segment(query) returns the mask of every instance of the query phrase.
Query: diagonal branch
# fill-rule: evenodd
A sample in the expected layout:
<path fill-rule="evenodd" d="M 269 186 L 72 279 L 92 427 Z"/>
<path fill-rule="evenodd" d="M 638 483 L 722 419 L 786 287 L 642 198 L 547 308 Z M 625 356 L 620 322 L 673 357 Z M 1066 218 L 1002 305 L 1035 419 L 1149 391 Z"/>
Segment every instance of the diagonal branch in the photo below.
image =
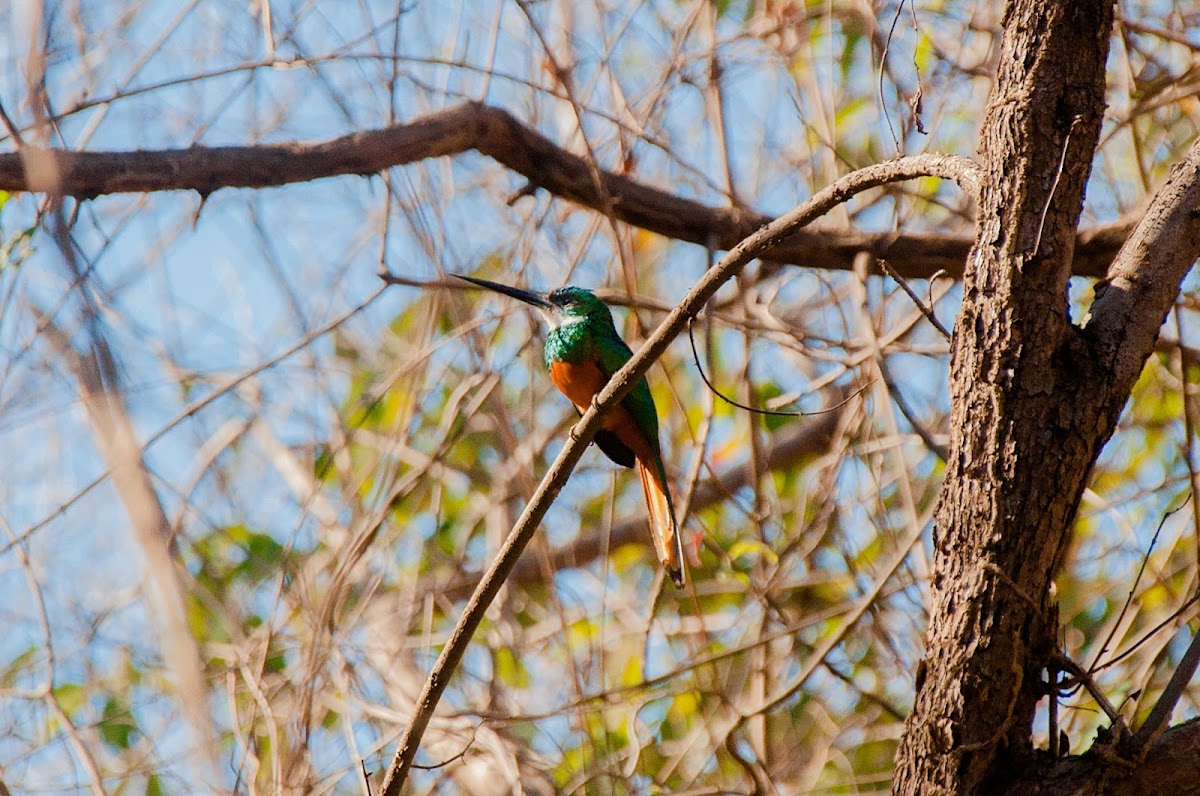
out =
<path fill-rule="evenodd" d="M 1084 331 L 1107 366 L 1112 369 L 1111 379 L 1124 386 L 1119 398 L 1122 406 L 1155 344 L 1167 314 L 1178 298 L 1181 283 L 1200 254 L 1200 145 L 1199 138 L 1184 157 L 1175 165 L 1118 254 L 1106 279 L 1098 288 Z"/>
<path fill-rule="evenodd" d="M 400 741 L 382 789 L 382 796 L 399 796 L 425 730 L 479 623 L 548 509 L 599 428 L 604 415 L 624 397 L 721 286 L 754 259 L 810 222 L 862 191 L 885 184 L 929 175 L 955 181 L 973 196 L 978 192 L 979 168 L 967 158 L 947 155 L 919 155 L 871 166 L 845 176 L 781 218 L 751 234 L 708 271 L 671 312 L 631 359 L 617 371 L 576 426 L 476 589 L 435 664 L 417 702 L 417 711 Z"/>
<path fill-rule="evenodd" d="M 681 197 L 609 171 L 596 171 L 593 163 L 558 146 L 504 110 L 479 103 L 466 103 L 407 122 L 318 142 L 123 152 L 82 151 L 23 147 L 20 152 L 0 154 L 0 190 L 45 192 L 85 199 L 111 193 L 192 190 L 206 196 L 222 188 L 265 188 L 343 175 L 371 175 L 428 158 L 478 151 L 526 178 L 532 186 L 606 214 L 610 211 L 617 219 L 672 239 L 728 250 L 773 219 L 768 216 L 738 208 L 714 207 Z M 887 261 L 905 278 L 927 278 L 940 271 L 959 278 L 972 242 L 968 235 L 879 233 L 797 229 L 776 241 L 762 255 L 774 261 L 824 269 L 852 270 L 855 256 L 862 252 Z M 1079 233 L 1074 250 L 1075 275 L 1102 277 L 1136 219 L 1126 219 Z"/>
<path fill-rule="evenodd" d="M 1193 638 L 1188 648 L 1145 722 L 1134 735 L 1134 743 L 1141 748 L 1148 745 L 1161 736 L 1168 723 L 1176 705 L 1193 678 L 1200 663 L 1200 634 L 1196 634 Z"/>

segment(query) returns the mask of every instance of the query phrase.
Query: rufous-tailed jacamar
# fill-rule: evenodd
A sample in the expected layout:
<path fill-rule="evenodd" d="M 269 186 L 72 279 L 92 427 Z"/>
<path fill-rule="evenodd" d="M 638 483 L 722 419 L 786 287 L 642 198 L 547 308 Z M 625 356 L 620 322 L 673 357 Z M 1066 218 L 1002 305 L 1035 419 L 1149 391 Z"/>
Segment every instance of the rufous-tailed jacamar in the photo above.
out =
<path fill-rule="evenodd" d="M 481 279 L 455 274 L 460 278 L 479 286 L 520 300 L 541 310 L 551 326 L 544 347 L 544 361 L 557 388 L 570 399 L 581 415 L 614 374 L 631 358 L 632 352 L 617 332 L 608 306 L 588 290 L 572 286 L 562 287 L 544 295 Z M 658 557 L 676 586 L 683 587 L 685 580 L 682 541 L 676 518 L 659 442 L 657 412 L 647 381 L 643 376 L 617 407 L 606 415 L 594 441 L 609 458 L 623 467 L 637 467 L 644 489 L 653 539 Z"/>

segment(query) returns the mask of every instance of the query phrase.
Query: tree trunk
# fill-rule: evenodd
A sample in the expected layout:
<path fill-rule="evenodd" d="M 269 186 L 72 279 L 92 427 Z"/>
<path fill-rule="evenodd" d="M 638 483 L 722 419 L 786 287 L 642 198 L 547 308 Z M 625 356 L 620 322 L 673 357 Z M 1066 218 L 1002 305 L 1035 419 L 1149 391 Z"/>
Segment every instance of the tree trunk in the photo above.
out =
<path fill-rule="evenodd" d="M 1075 232 L 1104 111 L 1105 65 L 1113 19 L 1112 0 L 1061 3 L 1014 0 L 1007 5 L 997 77 L 981 135 L 982 182 L 975 244 L 965 273 L 963 305 L 955 328 L 950 377 L 952 403 L 950 455 L 936 519 L 934 572 L 926 655 L 917 674 L 915 702 L 897 753 L 895 789 L 900 794 L 969 793 L 1000 788 L 1014 761 L 1030 753 L 1033 711 L 1042 694 L 1042 671 L 1055 643 L 1049 616 L 1049 587 L 1091 467 L 1114 426 L 1128 389 L 1115 406 L 1097 399 L 1102 390 L 1081 331 L 1070 323 L 1067 296 Z"/>

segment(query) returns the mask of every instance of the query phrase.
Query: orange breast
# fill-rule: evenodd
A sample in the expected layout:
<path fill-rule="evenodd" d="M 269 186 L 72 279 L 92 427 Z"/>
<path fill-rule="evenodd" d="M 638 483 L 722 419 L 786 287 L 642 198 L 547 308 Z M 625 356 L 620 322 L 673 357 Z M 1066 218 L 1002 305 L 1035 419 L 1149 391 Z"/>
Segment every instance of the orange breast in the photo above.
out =
<path fill-rule="evenodd" d="M 585 362 L 574 364 L 555 362 L 550 369 L 551 378 L 556 387 L 571 400 L 581 414 L 590 408 L 593 399 L 608 381 L 608 377 L 593 363 Z M 654 454 L 649 442 L 638 429 L 632 417 L 623 406 L 619 406 L 606 415 L 603 424 L 604 429 L 614 432 L 621 442 L 631 449 L 637 458 L 645 462 L 654 462 Z"/>
<path fill-rule="evenodd" d="M 590 406 L 593 398 L 606 384 L 607 378 L 596 364 L 589 362 L 571 364 L 563 362 L 554 362 L 550 369 L 551 378 L 556 387 L 571 400 L 580 412 L 585 412 Z"/>

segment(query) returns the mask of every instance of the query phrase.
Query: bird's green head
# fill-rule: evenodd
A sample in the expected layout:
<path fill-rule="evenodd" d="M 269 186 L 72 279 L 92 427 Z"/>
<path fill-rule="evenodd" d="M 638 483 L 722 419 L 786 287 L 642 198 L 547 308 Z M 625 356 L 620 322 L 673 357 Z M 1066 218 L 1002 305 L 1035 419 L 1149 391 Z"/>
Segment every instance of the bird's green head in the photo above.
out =
<path fill-rule="evenodd" d="M 551 314 L 559 316 L 558 324 L 601 317 L 611 318 L 611 313 L 604 302 L 587 289 L 571 286 L 567 286 L 555 290 L 548 294 L 546 298 Z"/>

